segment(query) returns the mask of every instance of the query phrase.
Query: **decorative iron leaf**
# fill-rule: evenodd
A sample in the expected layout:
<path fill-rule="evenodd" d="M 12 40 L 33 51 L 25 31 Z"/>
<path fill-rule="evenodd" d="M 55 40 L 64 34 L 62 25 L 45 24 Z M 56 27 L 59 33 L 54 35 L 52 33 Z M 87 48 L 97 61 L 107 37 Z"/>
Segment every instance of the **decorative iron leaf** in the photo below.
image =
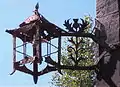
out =
<path fill-rule="evenodd" d="M 77 61 L 79 62 L 81 60 L 85 60 L 85 58 L 81 57 L 79 57 Z"/>
<path fill-rule="evenodd" d="M 82 23 L 80 23 L 80 28 L 79 32 L 84 32 L 84 31 L 88 25 L 88 22 L 82 19 L 81 18 Z"/>
<path fill-rule="evenodd" d="M 76 61 L 74 57 L 72 55 L 71 53 L 69 59 L 71 59 L 75 64 Z"/>
<path fill-rule="evenodd" d="M 71 38 L 67 40 L 73 44 L 75 44 L 74 40 L 72 39 L 74 38 Z"/>
<path fill-rule="evenodd" d="M 73 28 L 71 27 L 72 23 L 69 23 L 69 20 L 71 19 L 66 20 L 68 21 L 65 20 L 63 25 L 67 28 L 65 29 L 67 29 L 72 32 L 74 32 Z"/>
<path fill-rule="evenodd" d="M 72 50 L 75 51 L 75 48 L 71 47 L 73 46 L 68 46 L 67 49 L 68 52 L 72 52 Z"/>

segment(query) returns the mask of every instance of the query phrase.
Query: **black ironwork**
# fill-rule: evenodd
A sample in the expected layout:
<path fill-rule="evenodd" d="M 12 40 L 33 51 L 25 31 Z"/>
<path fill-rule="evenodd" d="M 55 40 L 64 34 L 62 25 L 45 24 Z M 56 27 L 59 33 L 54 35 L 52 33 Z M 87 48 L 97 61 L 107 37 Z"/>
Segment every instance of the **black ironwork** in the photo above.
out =
<path fill-rule="evenodd" d="M 54 71 L 58 70 L 58 72 L 62 74 L 61 69 L 81 70 L 95 70 L 98 74 L 101 67 L 99 65 L 99 64 L 101 60 L 107 52 L 109 52 L 112 50 L 116 49 L 115 47 L 105 43 L 106 36 L 104 35 L 103 31 L 101 31 L 96 27 L 94 28 L 95 32 L 93 33 L 87 32 L 86 34 L 85 30 L 86 30 L 89 23 L 86 20 L 80 19 L 81 21 L 79 24 L 79 19 L 73 19 L 73 23 L 70 23 L 70 19 L 66 20 L 65 21 L 64 25 L 66 28 L 66 30 L 64 30 L 55 25 L 56 24 L 51 23 L 41 15 L 38 11 L 39 6 L 37 2 L 37 4 L 35 7 L 35 11 L 37 12 L 36 16 L 39 16 L 39 18 L 35 20 L 31 20 L 31 22 L 27 24 L 23 22 L 24 23 L 20 24 L 20 28 L 12 30 L 6 30 L 8 33 L 13 35 L 13 65 L 14 71 L 13 71 L 12 75 L 15 71 L 16 70 L 18 70 L 25 73 L 29 74 L 33 76 L 34 82 L 36 85 L 38 78 L 38 76 Z M 78 62 L 82 59 L 84 59 L 84 57 L 78 55 L 78 51 L 82 49 L 83 48 L 78 48 L 78 45 L 85 42 L 81 41 L 83 40 L 78 40 L 78 37 L 85 37 L 90 38 L 95 42 L 105 49 L 97 59 L 98 59 L 95 65 L 89 66 L 78 66 Z M 61 37 L 63 36 L 73 36 L 76 38 L 76 42 L 73 41 L 73 38 L 70 38 L 68 41 L 75 45 L 75 48 L 71 47 L 73 46 L 68 46 L 68 47 L 67 51 L 72 53 L 69 54 L 69 59 L 71 59 L 74 63 L 74 65 L 73 66 L 61 65 Z M 27 43 L 31 43 L 33 47 L 33 57 L 28 55 L 26 52 L 26 47 Z M 47 65 L 46 68 L 41 71 L 38 71 L 38 62 L 40 65 L 43 61 L 43 57 L 45 57 L 45 62 L 51 65 L 52 66 Z M 41 44 L 43 43 L 47 43 L 47 51 L 47 55 L 42 56 L 42 49 Z M 23 59 L 19 61 L 16 61 L 16 52 L 23 53 L 21 54 L 25 55 Z M 16 37 L 21 39 L 24 42 L 23 45 L 18 46 L 16 47 Z M 58 52 L 58 62 L 54 61 L 51 57 L 51 54 L 55 53 Z M 48 42 L 55 38 L 58 38 L 58 47 Z M 28 63 L 32 63 L 33 65 L 33 71 L 28 69 L 25 64 L 27 64 Z M 52 53 L 50 50 L 50 54 L 48 50 L 50 49 L 51 51 L 51 46 L 55 47 L 58 51 Z M 22 46 L 24 47 L 24 51 L 22 52 L 16 50 L 16 48 L 21 47 Z M 106 81 L 109 79 L 104 78 L 104 76 L 101 77 Z M 75 55 L 75 57 L 73 57 L 73 55 L 72 51 L 74 51 Z M 48 45 L 50 45 L 50 48 L 48 49 L 49 46 Z M 46 31 L 47 33 L 47 34 L 45 33 Z M 109 85 L 109 82 L 108 83 Z"/>
<path fill-rule="evenodd" d="M 72 26 L 72 23 L 69 23 L 69 21 L 70 19 L 67 20 L 66 19 L 64 25 L 69 32 L 75 32 L 73 33 L 77 32 L 75 33 L 79 32 L 77 33 L 83 33 L 87 26 L 88 26 L 88 22 L 82 19 L 81 18 L 82 23 L 78 23 L 78 20 L 80 19 L 73 19 L 74 22 Z"/>

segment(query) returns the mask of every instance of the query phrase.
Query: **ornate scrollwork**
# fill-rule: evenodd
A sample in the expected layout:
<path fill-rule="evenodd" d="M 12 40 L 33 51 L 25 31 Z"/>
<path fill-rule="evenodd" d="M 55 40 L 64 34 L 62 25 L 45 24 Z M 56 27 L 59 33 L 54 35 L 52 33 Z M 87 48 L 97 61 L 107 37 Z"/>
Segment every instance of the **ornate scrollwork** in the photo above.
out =
<path fill-rule="evenodd" d="M 75 23 L 70 23 L 69 21 L 70 19 L 66 20 L 65 20 L 64 24 L 63 24 L 69 32 L 74 32 L 72 33 L 76 32 L 80 32 L 79 33 L 85 32 L 84 31 L 89 24 L 86 20 L 82 19 L 81 18 L 81 23 L 78 23 L 79 19 L 73 19 L 73 22 Z"/>

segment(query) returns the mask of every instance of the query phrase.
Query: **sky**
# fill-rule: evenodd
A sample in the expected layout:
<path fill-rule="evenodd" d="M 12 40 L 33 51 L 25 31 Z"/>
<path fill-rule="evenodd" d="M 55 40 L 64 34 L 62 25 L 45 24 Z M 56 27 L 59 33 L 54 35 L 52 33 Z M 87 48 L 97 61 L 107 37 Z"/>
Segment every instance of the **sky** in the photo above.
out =
<path fill-rule="evenodd" d="M 49 86 L 53 87 L 55 86 L 51 86 L 50 82 L 54 73 L 49 73 L 39 77 L 38 82 L 39 83 L 35 85 L 33 82 L 33 79 L 31 75 L 25 74 L 21 72 L 17 71 L 11 76 L 9 75 L 12 71 L 12 36 L 5 32 L 6 29 L 13 29 L 18 28 L 19 24 L 25 20 L 25 19 L 33 14 L 32 11 L 34 10 L 34 6 L 35 6 L 37 2 L 39 2 L 40 8 L 39 7 L 39 12 L 47 19 L 51 22 L 54 23 L 64 29 L 63 22 L 64 24 L 64 21 L 70 18 L 72 19 L 75 18 L 82 18 L 86 15 L 90 15 L 93 19 L 95 18 L 96 4 L 96 0 L 1 0 L 0 5 L 0 36 L 1 40 L 0 47 L 1 51 L 0 49 L 0 87 L 51 87 Z"/>

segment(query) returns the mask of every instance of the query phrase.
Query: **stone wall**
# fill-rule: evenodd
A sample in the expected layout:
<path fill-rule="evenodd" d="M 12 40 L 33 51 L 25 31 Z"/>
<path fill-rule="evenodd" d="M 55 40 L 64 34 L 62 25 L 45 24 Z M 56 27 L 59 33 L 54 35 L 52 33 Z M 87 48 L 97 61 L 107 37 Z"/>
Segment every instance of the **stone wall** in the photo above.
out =
<path fill-rule="evenodd" d="M 108 44 L 116 45 L 120 45 L 120 23 L 119 25 L 120 21 L 120 15 L 119 10 L 120 12 L 120 5 L 119 7 L 120 3 L 119 3 L 120 1 L 118 0 L 96 0 L 97 7 L 96 8 L 96 19 L 105 26 L 104 27 L 104 28 L 107 39 L 104 41 Z M 113 64 L 114 64 L 113 66 L 115 66 L 115 71 L 112 77 L 112 79 L 117 86 L 118 87 L 120 87 L 120 62 L 119 64 L 120 56 L 120 49 L 119 51 L 120 47 L 119 49 L 117 49 L 113 52 L 110 53 L 110 54 L 112 57 L 113 58 L 109 60 L 111 60 L 115 63 L 113 63 L 112 62 L 110 66 L 107 64 L 103 69 L 103 70 L 105 69 L 107 73 L 109 74 L 111 72 L 108 72 L 107 71 L 107 70 L 109 71 L 111 69 L 112 65 Z M 97 81 L 97 87 L 109 87 L 105 82 L 104 80 L 100 80 L 102 81 Z M 102 27 L 101 30 L 103 29 Z M 106 67 L 108 68 L 105 68 Z"/>
<path fill-rule="evenodd" d="M 96 19 L 97 19 L 105 26 L 105 30 L 106 32 L 107 38 L 106 42 L 110 44 L 115 44 L 120 42 L 119 35 L 119 13 L 118 0 L 97 0 L 96 15 Z"/>

